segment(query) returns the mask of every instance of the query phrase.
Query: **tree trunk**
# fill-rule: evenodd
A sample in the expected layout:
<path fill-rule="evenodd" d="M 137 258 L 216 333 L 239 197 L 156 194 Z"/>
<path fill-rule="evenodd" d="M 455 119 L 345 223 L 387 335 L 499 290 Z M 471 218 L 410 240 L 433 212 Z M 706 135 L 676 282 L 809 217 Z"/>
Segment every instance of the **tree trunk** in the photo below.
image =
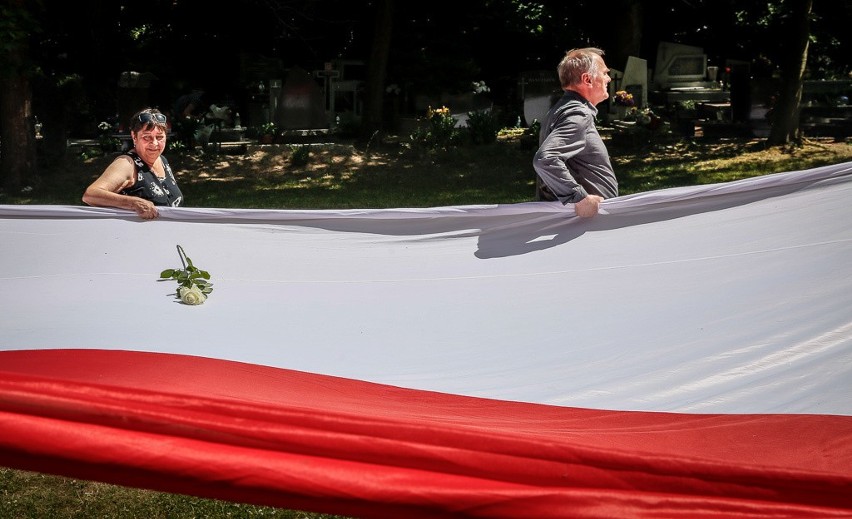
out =
<path fill-rule="evenodd" d="M 42 125 L 42 137 L 39 147 L 38 159 L 40 165 L 54 164 L 60 161 L 65 155 L 67 151 L 67 138 L 71 107 L 83 103 L 82 97 L 72 94 L 74 90 L 67 85 L 75 83 L 68 80 L 64 86 L 57 85 L 55 79 L 42 76 L 36 76 L 31 80 L 30 87 L 33 97 L 32 111 Z"/>
<path fill-rule="evenodd" d="M 624 71 L 629 56 L 640 56 L 644 21 L 644 10 L 641 0 L 619 0 L 614 12 L 621 13 L 614 18 L 614 40 L 612 49 L 605 49 L 607 53 L 607 63 L 613 68 Z"/>
<path fill-rule="evenodd" d="M 26 62 L 28 55 L 27 39 L 18 37 L 8 42 L 0 59 L 0 182 L 10 192 L 17 191 L 23 184 L 36 176 L 36 154 L 34 124 L 32 116 L 32 95 Z M 15 0 L 7 13 L 11 15 L 6 22 L 19 31 L 26 31 L 23 0 Z"/>
<path fill-rule="evenodd" d="M 384 86 L 392 33 L 394 0 L 382 0 L 377 5 L 376 20 L 373 40 L 370 57 L 367 68 L 367 74 L 365 106 L 361 129 L 362 137 L 369 139 L 378 131 L 382 130 L 383 114 Z"/>
<path fill-rule="evenodd" d="M 35 155 L 35 135 L 31 109 L 31 98 L 29 90 L 29 83 L 24 76 L 5 79 L 0 87 L 0 136 L 0 176 L 4 188 L 10 193 L 18 191 L 25 181 L 35 177 L 36 164 Z"/>
<path fill-rule="evenodd" d="M 772 125 L 767 143 L 772 146 L 784 145 L 792 142 L 801 143 L 801 132 L 799 126 L 803 76 L 806 68 L 810 33 L 810 17 L 812 9 L 813 0 L 791 0 L 792 8 L 788 26 L 790 36 L 781 73 L 782 79 L 778 102 L 773 110 Z"/>

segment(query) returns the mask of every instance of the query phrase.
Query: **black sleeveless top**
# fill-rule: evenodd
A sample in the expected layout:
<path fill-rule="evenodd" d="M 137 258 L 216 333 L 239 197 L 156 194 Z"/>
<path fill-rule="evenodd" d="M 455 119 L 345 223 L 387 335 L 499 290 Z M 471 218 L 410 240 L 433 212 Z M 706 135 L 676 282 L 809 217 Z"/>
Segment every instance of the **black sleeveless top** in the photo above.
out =
<path fill-rule="evenodd" d="M 136 182 L 130 187 L 121 191 L 121 194 L 138 197 L 149 200 L 156 206 L 169 206 L 176 207 L 182 204 L 183 197 L 168 162 L 165 157 L 160 156 L 166 175 L 162 181 L 157 177 L 155 172 L 150 169 L 132 149 L 124 154 L 133 159 L 136 169 Z"/>

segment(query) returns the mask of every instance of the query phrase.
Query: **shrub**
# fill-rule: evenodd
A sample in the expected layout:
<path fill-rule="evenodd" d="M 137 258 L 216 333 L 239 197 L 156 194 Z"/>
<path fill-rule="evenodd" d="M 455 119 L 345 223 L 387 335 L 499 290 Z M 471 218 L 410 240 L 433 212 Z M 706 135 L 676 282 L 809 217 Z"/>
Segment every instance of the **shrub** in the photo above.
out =
<path fill-rule="evenodd" d="M 452 145 L 458 144 L 461 138 L 461 132 L 455 127 L 456 121 L 451 115 L 447 107 L 442 107 L 434 110 L 430 107 L 427 112 L 427 126 L 418 128 L 411 136 L 412 140 L 431 148 L 447 148 Z"/>
<path fill-rule="evenodd" d="M 310 147 L 305 145 L 295 146 L 291 147 L 292 152 L 291 159 L 291 165 L 295 167 L 301 167 L 307 165 L 309 161 L 310 155 Z"/>
<path fill-rule="evenodd" d="M 200 120 L 190 117 L 178 117 L 173 120 L 172 125 L 172 130 L 175 135 L 175 142 L 182 143 L 185 149 L 191 149 L 197 144 L 196 135 L 202 125 Z"/>
<path fill-rule="evenodd" d="M 470 139 L 473 144 L 488 144 L 496 142 L 498 134 L 502 127 L 498 115 L 492 110 L 482 110 L 480 111 L 468 112 L 468 117 L 467 126 Z"/>

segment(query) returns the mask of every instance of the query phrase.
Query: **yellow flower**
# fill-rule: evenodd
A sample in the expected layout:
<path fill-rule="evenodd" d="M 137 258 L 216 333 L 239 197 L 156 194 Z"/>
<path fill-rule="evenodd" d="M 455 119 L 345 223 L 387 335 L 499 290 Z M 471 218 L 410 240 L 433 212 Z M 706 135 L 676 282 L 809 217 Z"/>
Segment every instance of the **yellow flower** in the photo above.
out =
<path fill-rule="evenodd" d="M 434 109 L 430 106 L 427 111 L 427 118 L 430 119 L 435 115 L 444 116 L 448 116 L 450 113 L 450 109 L 445 106 L 440 107 L 442 108 Z"/>
<path fill-rule="evenodd" d="M 624 90 L 621 90 L 616 92 L 614 97 L 614 101 L 617 105 L 626 106 L 634 106 L 634 98 L 632 94 Z"/>

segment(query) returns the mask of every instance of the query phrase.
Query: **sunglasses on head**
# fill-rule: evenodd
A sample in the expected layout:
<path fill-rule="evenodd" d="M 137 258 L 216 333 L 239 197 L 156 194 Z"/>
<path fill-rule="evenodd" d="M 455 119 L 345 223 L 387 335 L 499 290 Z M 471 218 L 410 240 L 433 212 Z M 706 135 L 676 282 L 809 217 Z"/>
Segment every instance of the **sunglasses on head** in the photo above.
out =
<path fill-rule="evenodd" d="M 167 121 L 167 116 L 161 113 L 153 113 L 144 112 L 138 115 L 139 122 L 146 124 L 165 124 Z"/>

